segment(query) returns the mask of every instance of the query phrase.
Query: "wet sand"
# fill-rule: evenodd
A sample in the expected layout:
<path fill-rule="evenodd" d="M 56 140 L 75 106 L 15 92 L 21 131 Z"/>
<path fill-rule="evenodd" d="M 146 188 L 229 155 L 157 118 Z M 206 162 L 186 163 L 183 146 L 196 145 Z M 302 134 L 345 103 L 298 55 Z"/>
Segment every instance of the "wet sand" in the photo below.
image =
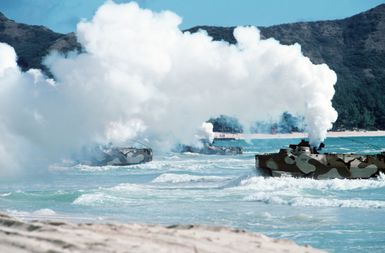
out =
<path fill-rule="evenodd" d="M 316 253 L 325 252 L 308 246 L 300 246 L 289 240 L 281 239 L 273 239 L 261 234 L 247 232 L 240 230 L 221 227 L 212 227 L 200 225 L 182 225 L 168 226 L 136 224 L 124 224 L 72 223 L 60 221 L 22 221 L 12 217 L 0 214 L 0 252 L 15 253 L 40 252 L 106 252 L 159 253 L 166 252 L 185 253 L 189 252 L 194 253 L 198 252 L 205 253 L 213 252 L 228 253 L 232 252 L 245 253 L 253 252 L 266 253 L 277 252 Z"/>

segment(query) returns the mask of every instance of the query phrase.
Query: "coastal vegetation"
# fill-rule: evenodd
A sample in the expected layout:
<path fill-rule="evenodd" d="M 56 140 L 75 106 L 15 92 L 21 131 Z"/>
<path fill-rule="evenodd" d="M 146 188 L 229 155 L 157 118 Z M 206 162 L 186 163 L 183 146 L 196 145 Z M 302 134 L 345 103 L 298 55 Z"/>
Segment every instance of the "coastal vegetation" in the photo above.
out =
<path fill-rule="evenodd" d="M 335 86 L 336 93 L 333 99 L 333 105 L 339 115 L 338 119 L 332 130 L 339 130 L 364 129 L 368 130 L 385 129 L 385 62 L 385 11 L 385 3 L 370 10 L 342 20 L 307 22 L 302 22 L 265 27 L 259 27 L 263 38 L 274 38 L 287 45 L 299 43 L 305 56 L 308 56 L 313 63 L 320 64 L 325 63 L 337 73 L 338 80 Z M 43 63 L 44 56 L 51 50 L 57 50 L 61 52 L 67 52 L 71 50 L 81 50 L 74 33 L 64 34 L 56 33 L 42 26 L 35 26 L 17 23 L 7 18 L 0 12 L 0 42 L 5 42 L 14 47 L 18 56 L 18 64 L 24 70 L 31 68 L 40 68 L 50 75 Z M 233 33 L 234 27 L 222 27 L 200 26 L 186 30 L 192 32 L 204 30 L 216 40 L 222 40 L 231 43 L 236 43 Z M 241 125 L 237 125 L 236 119 L 220 117 L 210 120 L 214 125 L 214 129 L 220 129 L 231 132 L 239 132 L 243 130 Z"/>

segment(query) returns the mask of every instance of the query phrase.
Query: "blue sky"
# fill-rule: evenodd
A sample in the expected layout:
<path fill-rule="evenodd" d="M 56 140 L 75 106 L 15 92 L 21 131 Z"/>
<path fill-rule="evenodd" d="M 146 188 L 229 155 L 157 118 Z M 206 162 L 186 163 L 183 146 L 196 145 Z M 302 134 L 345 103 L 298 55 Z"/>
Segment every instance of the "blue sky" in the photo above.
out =
<path fill-rule="evenodd" d="M 264 1 L 260 0 L 138 0 L 139 4 L 143 7 L 157 11 L 164 10 L 171 10 L 175 12 L 184 19 L 181 28 L 187 28 L 199 25 L 211 25 L 224 26 L 247 25 L 267 26 L 276 24 L 296 22 L 345 18 L 363 11 L 367 10 L 385 2 L 385 0 L 270 0 Z M 20 22 L 31 24 L 44 25 L 58 32 L 69 32 L 74 31 L 77 23 L 81 18 L 90 19 L 97 8 L 106 1 L 104 0 L 0 0 L 0 11 L 10 18 Z M 115 0 L 115 2 L 128 2 L 131 0 Z"/>

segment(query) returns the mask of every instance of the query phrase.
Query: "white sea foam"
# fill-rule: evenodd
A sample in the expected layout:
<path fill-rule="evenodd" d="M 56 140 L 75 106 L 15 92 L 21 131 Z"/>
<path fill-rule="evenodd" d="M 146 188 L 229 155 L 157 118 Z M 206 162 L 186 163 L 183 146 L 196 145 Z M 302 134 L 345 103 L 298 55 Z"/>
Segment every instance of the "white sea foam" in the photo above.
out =
<path fill-rule="evenodd" d="M 254 160 L 252 159 L 249 160 L 233 158 L 225 157 L 207 157 L 207 155 L 204 159 L 201 157 L 195 157 L 185 156 L 184 154 L 177 157 L 175 155 L 172 160 L 167 159 L 167 157 L 163 157 L 159 160 L 153 161 L 150 163 L 135 165 L 128 167 L 131 169 L 156 170 L 161 171 L 180 170 L 180 171 L 207 172 L 214 169 L 230 169 L 232 170 L 237 169 L 254 168 Z"/>
<path fill-rule="evenodd" d="M 118 199 L 116 197 L 103 193 L 99 193 L 101 192 L 97 193 L 93 193 L 83 194 L 73 201 L 73 204 L 78 205 L 90 206 L 94 206 L 103 205 L 109 203 L 119 203 Z"/>
<path fill-rule="evenodd" d="M 79 164 L 75 166 L 72 168 L 79 170 L 79 171 L 88 172 L 93 172 L 108 171 L 112 170 L 121 169 L 123 167 L 127 167 L 125 166 L 110 166 L 112 165 L 104 166 L 93 166 L 81 164 Z"/>
<path fill-rule="evenodd" d="M 318 180 L 307 178 L 297 178 L 287 177 L 275 178 L 273 177 L 269 178 L 261 177 L 257 176 L 246 179 L 242 181 L 239 186 L 240 188 L 266 192 L 267 191 L 275 191 L 279 190 L 286 191 L 297 191 L 307 189 L 314 189 L 324 191 L 329 191 L 331 190 L 336 191 L 357 190 L 372 189 L 381 188 L 385 188 L 385 176 L 380 176 L 375 179 L 358 179 L 354 180 L 342 179 Z"/>
<path fill-rule="evenodd" d="M 159 176 L 153 180 L 151 181 L 154 183 L 181 183 L 202 182 L 220 182 L 227 181 L 233 179 L 232 177 L 222 176 L 210 176 L 196 175 L 182 174 L 164 173 Z"/>
<path fill-rule="evenodd" d="M 319 180 L 303 178 L 299 179 L 290 177 L 275 178 L 253 177 L 241 181 L 239 185 L 228 190 L 239 191 L 250 194 L 242 198 L 246 201 L 254 201 L 269 204 L 274 204 L 296 206 L 331 207 L 366 208 L 385 208 L 385 201 L 379 200 L 367 200 L 356 197 L 348 199 L 342 195 L 339 199 L 339 194 L 344 194 L 344 192 L 351 193 L 351 191 L 358 192 L 370 189 L 380 189 L 385 188 L 385 179 L 384 175 L 380 175 L 377 179 L 361 180 L 334 179 L 330 180 Z"/>
<path fill-rule="evenodd" d="M 138 202 L 142 201 L 143 197 L 153 189 L 143 185 L 126 183 L 122 183 L 112 187 L 100 187 L 92 192 L 85 193 L 80 196 L 71 203 L 76 205 L 93 206 L 118 205 L 125 204 L 134 204 Z"/>
<path fill-rule="evenodd" d="M 26 218 L 31 218 L 36 217 L 43 218 L 49 216 L 53 216 L 57 214 L 54 210 L 47 208 L 42 208 L 44 209 L 39 209 L 35 211 L 30 212 L 11 209 L 7 209 L 6 212 L 8 214 L 15 217 Z"/>
<path fill-rule="evenodd" d="M 145 185 L 133 184 L 127 183 L 123 183 L 109 188 L 105 188 L 104 190 L 110 192 L 132 192 L 136 191 L 137 192 L 142 192 L 142 194 L 145 190 L 149 190 L 152 188 L 150 187 Z"/>
<path fill-rule="evenodd" d="M 34 215 L 41 216 L 51 216 L 56 215 L 56 212 L 53 210 L 48 208 L 44 208 L 42 209 L 37 210 L 31 213 Z"/>
<path fill-rule="evenodd" d="M 263 192 L 253 194 L 244 198 L 244 200 L 248 201 L 252 201 L 261 202 L 268 204 L 274 204 L 296 206 L 301 206 L 324 207 L 335 207 L 358 208 L 385 208 L 385 201 L 366 200 L 358 199 L 334 199 L 336 198 L 303 197 L 297 196 L 299 197 L 286 198 L 277 194 L 268 194 Z"/>
<path fill-rule="evenodd" d="M 380 175 L 377 179 L 363 180 L 344 180 L 338 179 L 328 180 L 298 179 L 289 177 L 285 178 L 267 178 L 256 176 L 246 178 L 242 177 L 236 178 L 228 175 L 224 176 L 212 175 L 193 175 L 185 173 L 163 173 L 151 181 L 151 184 L 143 184 L 122 183 L 112 187 L 100 187 L 90 192 L 86 192 L 72 202 L 76 205 L 92 206 L 119 205 L 136 205 L 148 201 L 162 201 L 168 199 L 177 199 L 186 197 L 194 199 L 201 198 L 207 200 L 220 198 L 224 196 L 232 198 L 242 199 L 245 201 L 254 201 L 269 204 L 276 204 L 294 206 L 335 207 L 364 208 L 385 208 L 385 202 L 379 195 L 378 199 L 374 194 L 369 200 L 366 196 L 364 191 L 374 189 L 385 189 L 385 175 Z M 212 191 L 202 192 L 198 195 L 194 194 L 194 188 L 187 191 L 183 188 L 185 183 L 187 185 L 193 184 L 195 186 L 200 185 L 204 186 L 230 184 L 221 189 L 217 189 Z M 352 196 L 355 198 L 350 199 L 346 196 Z"/>
<path fill-rule="evenodd" d="M 5 213 L 6 212 L 9 215 L 16 217 L 22 217 L 27 216 L 31 213 L 24 211 L 23 211 L 12 209 L 6 209 Z"/>

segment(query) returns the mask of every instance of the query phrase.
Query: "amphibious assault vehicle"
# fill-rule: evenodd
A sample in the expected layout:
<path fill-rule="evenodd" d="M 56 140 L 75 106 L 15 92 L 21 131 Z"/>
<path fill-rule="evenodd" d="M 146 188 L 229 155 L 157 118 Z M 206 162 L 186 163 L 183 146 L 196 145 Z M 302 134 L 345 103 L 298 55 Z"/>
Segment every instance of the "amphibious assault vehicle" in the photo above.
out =
<path fill-rule="evenodd" d="M 108 148 L 103 148 L 93 151 L 92 155 L 88 161 L 81 163 L 93 166 L 103 166 L 108 165 L 119 166 L 132 165 L 144 163 L 152 161 L 152 148 L 145 148 L 123 147 L 110 147 Z"/>
<path fill-rule="evenodd" d="M 242 154 L 242 148 L 240 147 L 222 146 L 214 145 L 214 143 L 211 143 L 204 139 L 200 140 L 201 143 L 201 147 L 197 147 L 186 145 L 179 145 L 177 148 L 178 151 L 182 153 L 188 152 L 191 153 L 197 153 L 211 155 L 235 155 Z"/>
<path fill-rule="evenodd" d="M 324 153 L 319 153 L 320 149 L 325 146 L 322 143 L 318 149 L 309 146 L 309 142 L 302 140 L 298 145 L 291 145 L 286 149 L 282 149 L 277 153 L 264 154 L 260 155 L 256 155 L 256 168 L 261 171 L 263 175 L 277 177 L 283 176 L 304 177 L 318 179 L 329 179 L 338 178 L 355 179 L 376 177 L 380 172 L 385 173 L 385 151 L 375 155 L 344 154 Z"/>
<path fill-rule="evenodd" d="M 242 150 L 241 147 L 231 147 L 219 146 L 209 145 L 199 148 L 196 147 L 183 145 L 181 148 L 180 152 L 185 153 L 185 152 L 196 153 L 212 155 L 235 155 L 242 154 Z"/>

